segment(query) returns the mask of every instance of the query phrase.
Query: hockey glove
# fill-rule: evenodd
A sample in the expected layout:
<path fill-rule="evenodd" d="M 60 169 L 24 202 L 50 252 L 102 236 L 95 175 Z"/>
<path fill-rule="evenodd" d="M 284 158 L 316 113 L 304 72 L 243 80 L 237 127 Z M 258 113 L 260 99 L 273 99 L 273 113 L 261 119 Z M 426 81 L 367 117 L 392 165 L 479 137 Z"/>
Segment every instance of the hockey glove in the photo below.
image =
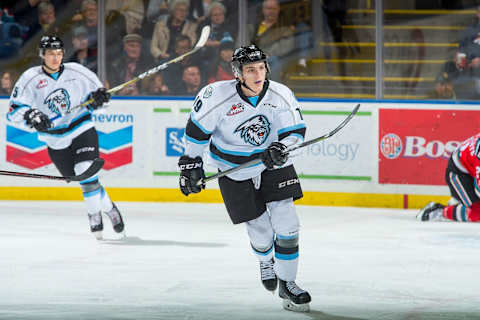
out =
<path fill-rule="evenodd" d="M 24 119 L 26 122 L 26 124 L 40 132 L 45 132 L 52 127 L 52 123 L 48 116 L 39 110 L 34 108 L 30 109 L 24 113 Z"/>
<path fill-rule="evenodd" d="M 91 93 L 88 100 L 93 99 L 94 101 L 87 106 L 88 109 L 92 111 L 98 109 L 102 107 L 104 103 L 106 103 L 110 100 L 111 94 L 107 92 L 106 88 L 99 88 L 99 89 Z"/>
<path fill-rule="evenodd" d="M 178 165 L 181 171 L 179 185 L 180 183 L 180 189 L 183 194 L 187 196 L 191 193 L 199 193 L 203 189 L 205 189 L 205 184 L 204 182 L 199 185 L 197 183 L 205 178 L 205 174 L 203 168 L 203 163 L 202 158 L 198 156 L 194 159 L 187 156 L 182 156 L 179 160 Z"/>
<path fill-rule="evenodd" d="M 288 159 L 288 153 L 285 153 L 287 147 L 280 142 L 274 142 L 261 154 L 261 159 L 264 165 L 269 169 L 273 169 L 274 166 L 282 166 Z"/>

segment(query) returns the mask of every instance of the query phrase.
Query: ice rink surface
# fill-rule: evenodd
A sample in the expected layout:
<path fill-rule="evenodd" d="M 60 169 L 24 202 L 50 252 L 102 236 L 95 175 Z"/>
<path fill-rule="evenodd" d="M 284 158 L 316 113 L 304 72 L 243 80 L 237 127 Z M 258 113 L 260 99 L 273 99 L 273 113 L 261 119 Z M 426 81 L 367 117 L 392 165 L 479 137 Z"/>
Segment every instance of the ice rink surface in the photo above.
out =
<path fill-rule="evenodd" d="M 279 297 L 267 292 L 260 283 L 258 262 L 251 251 L 244 225 L 232 226 L 222 204 L 143 203 L 123 202 L 117 203 L 125 219 L 127 238 L 119 241 L 108 220 L 104 218 L 106 240 L 98 242 L 90 233 L 83 202 L 0 202 L 0 319 L 228 319 L 273 319 L 480 319 L 480 226 L 476 224 L 416 222 L 414 211 L 382 209 L 297 206 L 302 225 L 300 237 L 300 263 L 297 283 L 312 294 L 311 313 L 305 314 L 283 311 Z"/>

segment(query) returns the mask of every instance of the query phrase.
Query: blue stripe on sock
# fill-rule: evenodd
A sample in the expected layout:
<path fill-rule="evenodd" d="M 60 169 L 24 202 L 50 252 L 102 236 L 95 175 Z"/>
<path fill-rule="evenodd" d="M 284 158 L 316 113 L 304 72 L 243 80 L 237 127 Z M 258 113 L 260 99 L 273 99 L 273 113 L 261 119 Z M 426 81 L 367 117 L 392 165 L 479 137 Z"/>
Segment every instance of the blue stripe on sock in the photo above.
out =
<path fill-rule="evenodd" d="M 281 254 L 276 252 L 275 254 L 275 258 L 282 260 L 293 260 L 297 258 L 298 258 L 299 255 L 298 252 L 297 252 L 293 254 Z"/>

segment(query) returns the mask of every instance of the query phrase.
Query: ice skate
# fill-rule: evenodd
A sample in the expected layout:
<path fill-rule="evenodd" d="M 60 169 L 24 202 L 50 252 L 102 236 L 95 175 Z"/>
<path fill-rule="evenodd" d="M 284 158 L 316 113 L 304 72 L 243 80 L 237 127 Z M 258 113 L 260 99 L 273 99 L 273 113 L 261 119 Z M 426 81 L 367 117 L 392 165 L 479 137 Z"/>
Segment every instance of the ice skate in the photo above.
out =
<path fill-rule="evenodd" d="M 123 219 L 116 205 L 112 202 L 113 207 L 112 208 L 109 212 L 105 212 L 106 215 L 110 218 L 113 228 L 116 233 L 122 233 L 124 236 L 124 224 Z"/>
<path fill-rule="evenodd" d="M 433 202 L 430 202 L 417 214 L 416 219 L 422 221 L 446 221 L 448 220 L 443 217 L 443 210 L 444 206 L 441 204 Z"/>
<path fill-rule="evenodd" d="M 311 300 L 310 294 L 306 291 L 302 289 L 293 281 L 284 281 L 279 278 L 279 294 L 280 298 L 283 298 L 283 305 L 284 309 L 291 311 L 300 312 L 309 312 L 310 308 L 309 304 Z"/>
<path fill-rule="evenodd" d="M 268 261 L 260 261 L 260 266 L 261 280 L 264 287 L 269 291 L 273 292 L 276 290 L 278 281 L 277 277 L 274 270 L 274 260 L 272 259 Z"/>
<path fill-rule="evenodd" d="M 90 227 L 90 230 L 97 240 L 102 240 L 103 238 L 103 225 L 102 218 L 100 212 L 93 214 L 88 213 L 88 215 Z"/>

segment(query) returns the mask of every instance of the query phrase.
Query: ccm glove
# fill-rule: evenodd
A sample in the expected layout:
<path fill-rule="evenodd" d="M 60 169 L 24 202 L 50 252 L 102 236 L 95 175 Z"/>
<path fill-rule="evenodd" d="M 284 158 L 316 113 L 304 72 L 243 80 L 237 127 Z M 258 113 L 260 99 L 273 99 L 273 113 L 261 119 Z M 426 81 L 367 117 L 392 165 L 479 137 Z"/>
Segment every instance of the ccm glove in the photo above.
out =
<path fill-rule="evenodd" d="M 264 165 L 269 169 L 273 169 L 274 166 L 282 166 L 288 159 L 288 153 L 285 153 L 287 147 L 280 142 L 274 142 L 261 154 L 261 159 Z"/>
<path fill-rule="evenodd" d="M 205 184 L 204 182 L 199 185 L 197 183 L 205 178 L 205 174 L 203 168 L 203 163 L 202 158 L 198 156 L 194 159 L 187 156 L 182 156 L 179 160 L 178 165 L 181 171 L 179 185 L 180 183 L 180 189 L 183 194 L 187 196 L 191 193 L 199 193 L 203 189 L 205 189 Z"/>
<path fill-rule="evenodd" d="M 104 103 L 106 103 L 110 100 L 111 94 L 107 92 L 106 88 L 99 88 L 99 89 L 91 93 L 88 100 L 93 99 L 94 101 L 87 106 L 88 109 L 92 111 L 101 108 Z"/>
<path fill-rule="evenodd" d="M 40 132 L 45 132 L 52 127 L 52 123 L 48 117 L 48 116 L 39 110 L 35 108 L 30 109 L 24 113 L 24 119 L 26 122 L 26 124 Z"/>

